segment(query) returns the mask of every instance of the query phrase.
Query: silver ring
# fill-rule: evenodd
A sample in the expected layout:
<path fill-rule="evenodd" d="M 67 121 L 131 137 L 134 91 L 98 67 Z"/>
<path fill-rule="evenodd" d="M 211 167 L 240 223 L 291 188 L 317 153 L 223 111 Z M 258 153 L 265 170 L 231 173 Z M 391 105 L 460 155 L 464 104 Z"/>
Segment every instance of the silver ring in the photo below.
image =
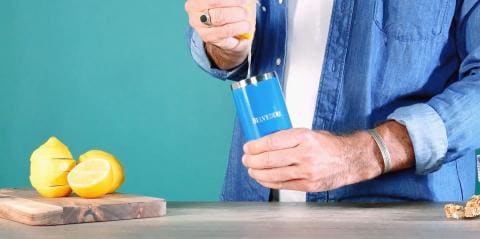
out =
<path fill-rule="evenodd" d="M 211 27 L 212 26 L 211 17 L 209 13 L 209 10 L 206 10 L 200 17 L 200 21 L 205 25 L 209 27 Z"/>

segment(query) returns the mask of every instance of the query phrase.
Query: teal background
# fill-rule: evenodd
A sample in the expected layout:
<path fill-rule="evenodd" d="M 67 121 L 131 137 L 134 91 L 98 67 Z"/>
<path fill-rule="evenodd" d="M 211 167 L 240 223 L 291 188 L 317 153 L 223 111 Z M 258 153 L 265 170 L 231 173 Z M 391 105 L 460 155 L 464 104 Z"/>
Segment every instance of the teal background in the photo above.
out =
<path fill-rule="evenodd" d="M 28 187 L 29 157 L 33 150 L 53 135 L 68 145 L 75 157 L 90 149 L 97 148 L 112 152 L 123 162 L 126 172 L 126 182 L 119 191 L 164 197 L 172 201 L 204 201 L 217 200 L 226 166 L 234 113 L 228 83 L 213 79 L 197 67 L 191 58 L 186 46 L 185 31 L 188 23 L 183 1 L 130 0 L 0 0 L 0 187 Z"/>

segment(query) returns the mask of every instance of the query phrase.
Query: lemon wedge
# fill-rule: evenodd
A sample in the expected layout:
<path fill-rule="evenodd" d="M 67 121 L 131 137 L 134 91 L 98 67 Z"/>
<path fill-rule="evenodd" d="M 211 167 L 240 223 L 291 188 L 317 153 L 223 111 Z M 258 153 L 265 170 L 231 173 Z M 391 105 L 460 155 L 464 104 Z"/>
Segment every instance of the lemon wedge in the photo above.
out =
<path fill-rule="evenodd" d="M 39 174 L 39 175 L 63 173 L 64 172 L 69 172 L 74 168 L 76 164 L 75 160 L 71 159 L 57 159 L 54 158 L 50 159 L 42 159 L 36 160 L 31 162 L 30 166 L 31 174 Z"/>
<path fill-rule="evenodd" d="M 109 153 L 104 151 L 98 150 L 91 150 L 79 156 L 79 161 L 80 163 L 93 159 L 103 159 L 107 160 L 110 164 L 112 171 L 113 180 L 111 186 L 111 187 L 108 193 L 112 193 L 114 192 L 121 186 L 125 179 L 123 166 L 122 166 L 120 162 L 116 157 Z"/>
<path fill-rule="evenodd" d="M 248 40 L 252 40 L 254 36 L 255 31 L 256 19 L 256 0 L 250 0 L 248 4 L 247 2 L 247 10 L 250 16 L 248 20 L 251 25 L 251 31 L 240 35 L 235 37 L 238 39 Z"/>
<path fill-rule="evenodd" d="M 72 192 L 70 187 L 67 185 L 63 186 L 40 186 L 35 188 L 40 195 L 44 197 L 51 198 L 56 198 L 69 196 L 71 193 Z"/>
<path fill-rule="evenodd" d="M 108 160 L 104 159 L 97 158 L 93 158 L 80 163 L 69 173 L 67 179 L 70 186 L 75 193 L 79 196 L 83 198 L 99 198 L 104 196 L 110 191 L 113 179 L 112 168 Z"/>
<path fill-rule="evenodd" d="M 31 175 L 29 178 L 31 183 L 34 188 L 44 187 L 61 186 L 68 186 L 68 183 L 67 179 L 69 172 L 61 172 L 57 174 L 49 174 L 41 176 L 36 174 Z"/>

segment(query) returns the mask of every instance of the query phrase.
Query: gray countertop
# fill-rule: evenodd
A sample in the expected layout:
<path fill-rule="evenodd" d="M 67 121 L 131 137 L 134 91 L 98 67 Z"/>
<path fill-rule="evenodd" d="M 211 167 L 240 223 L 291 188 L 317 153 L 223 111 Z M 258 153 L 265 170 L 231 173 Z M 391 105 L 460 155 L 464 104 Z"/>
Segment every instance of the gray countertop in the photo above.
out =
<path fill-rule="evenodd" d="M 25 238 L 60 239 L 70 239 L 81 238 L 85 239 L 134 238 L 370 238 L 480 238 L 480 219 L 458 221 L 445 219 L 442 204 L 415 203 L 409 204 L 361 204 L 273 203 L 169 203 L 167 216 L 160 218 L 59 226 L 41 227 L 27 226 L 22 224 L 0 219 L 0 238 L 10 239 Z"/>

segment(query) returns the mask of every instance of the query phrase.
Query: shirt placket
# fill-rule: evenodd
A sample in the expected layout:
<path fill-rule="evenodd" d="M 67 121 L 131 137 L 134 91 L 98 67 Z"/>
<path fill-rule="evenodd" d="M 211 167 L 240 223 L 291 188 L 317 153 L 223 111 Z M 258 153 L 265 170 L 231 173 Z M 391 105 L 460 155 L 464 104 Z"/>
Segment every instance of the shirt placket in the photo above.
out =
<path fill-rule="evenodd" d="M 322 75 L 318 91 L 317 103 L 312 128 L 318 130 L 333 130 L 334 123 L 336 119 L 336 113 L 339 109 L 339 100 L 341 95 L 344 76 L 345 63 L 347 55 L 347 50 L 350 39 L 350 32 L 355 1 L 347 0 L 335 0 L 333 8 L 330 30 L 327 45 Z M 327 201 L 336 199 L 335 194 L 328 191 L 320 193 L 307 193 L 307 201 L 317 201 L 322 200 Z"/>

